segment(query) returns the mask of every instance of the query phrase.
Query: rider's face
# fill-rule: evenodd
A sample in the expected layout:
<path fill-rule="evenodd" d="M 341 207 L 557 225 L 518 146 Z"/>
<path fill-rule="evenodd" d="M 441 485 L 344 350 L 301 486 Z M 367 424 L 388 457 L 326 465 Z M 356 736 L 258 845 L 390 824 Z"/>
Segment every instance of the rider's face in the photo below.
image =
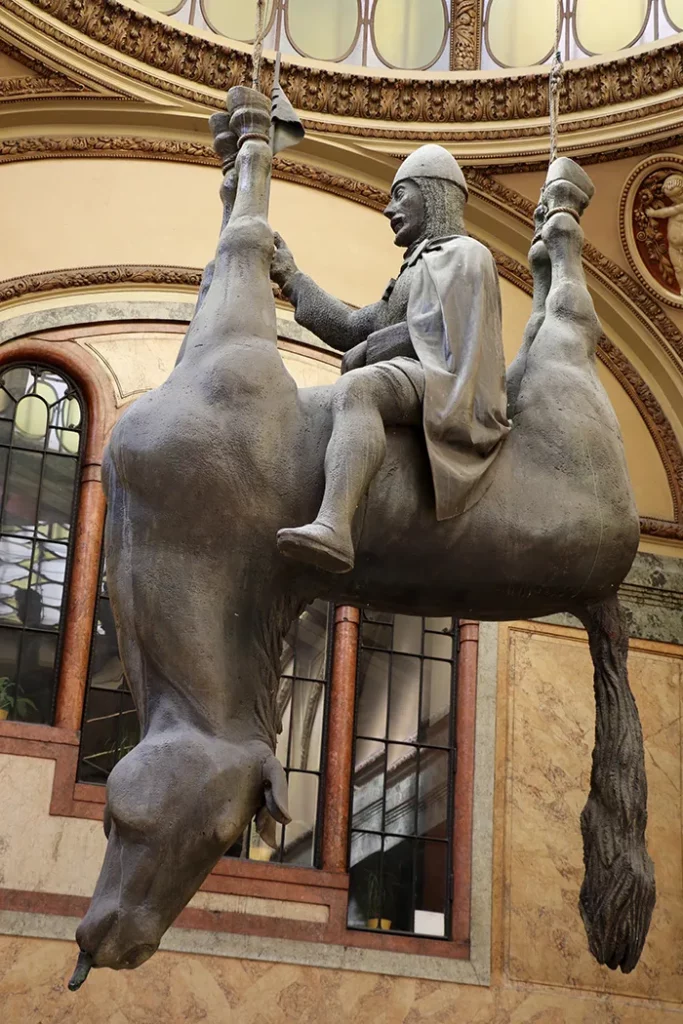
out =
<path fill-rule="evenodd" d="M 419 239 L 424 227 L 425 211 L 423 197 L 416 183 L 407 179 L 398 183 L 392 190 L 390 203 L 384 211 L 384 215 L 390 220 L 392 229 L 395 235 L 395 245 L 406 248 Z"/>

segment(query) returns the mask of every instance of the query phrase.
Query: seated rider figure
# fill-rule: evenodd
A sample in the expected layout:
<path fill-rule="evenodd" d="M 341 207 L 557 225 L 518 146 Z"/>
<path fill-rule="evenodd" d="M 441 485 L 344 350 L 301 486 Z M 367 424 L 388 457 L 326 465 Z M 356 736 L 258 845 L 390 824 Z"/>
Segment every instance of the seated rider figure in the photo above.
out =
<path fill-rule="evenodd" d="M 433 479 L 436 519 L 443 520 L 463 513 L 481 496 L 486 486 L 485 476 L 510 428 L 506 410 L 505 369 L 502 339 L 500 290 L 496 265 L 489 249 L 466 234 L 463 216 L 468 193 L 465 178 L 455 158 L 442 147 L 431 144 L 419 148 L 402 163 L 393 182 L 390 202 L 385 211 L 395 235 L 395 244 L 406 249 L 398 279 L 391 281 L 379 302 L 356 311 L 330 295 L 298 269 L 290 250 L 278 235 L 270 275 L 294 306 L 296 320 L 333 348 L 345 353 L 341 376 L 332 387 L 333 426 L 325 457 L 325 491 L 315 522 L 279 531 L 277 541 L 281 553 L 331 572 L 346 572 L 354 567 L 353 517 L 386 454 L 386 427 L 422 426 Z"/>

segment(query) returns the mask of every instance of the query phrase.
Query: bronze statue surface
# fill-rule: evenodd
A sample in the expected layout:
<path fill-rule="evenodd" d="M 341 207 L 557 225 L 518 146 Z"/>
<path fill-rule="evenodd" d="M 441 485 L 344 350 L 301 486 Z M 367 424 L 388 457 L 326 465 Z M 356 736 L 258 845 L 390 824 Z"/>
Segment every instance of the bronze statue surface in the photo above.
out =
<path fill-rule="evenodd" d="M 626 674 L 627 635 L 616 595 L 638 548 L 639 524 L 616 418 L 596 373 L 595 350 L 601 331 L 582 272 L 580 217 L 593 192 L 589 179 L 572 160 L 555 160 L 549 171 L 530 255 L 535 286 L 533 310 L 519 355 L 507 373 L 507 409 L 503 396 L 497 281 L 487 250 L 465 237 L 457 181 L 444 183 L 444 221 L 435 227 L 418 178 L 399 177 L 389 209 L 398 243 L 408 245 L 408 264 L 390 294 L 369 309 L 351 312 L 301 276 L 266 221 L 271 162 L 268 100 L 252 90 L 236 88 L 228 96 L 228 115 L 214 115 L 212 126 L 226 172 L 223 187 L 224 218 L 215 261 L 208 268 L 178 363 L 164 385 L 136 400 L 115 426 L 106 458 L 108 580 L 124 664 L 141 720 L 142 740 L 111 772 L 107 797 L 107 853 L 91 906 L 76 935 L 83 954 L 76 987 L 90 966 L 135 967 L 152 955 L 164 933 L 222 855 L 255 816 L 264 837 L 272 836 L 272 820 L 288 821 L 285 775 L 274 755 L 277 724 L 275 702 L 282 641 L 294 617 L 315 597 L 408 613 L 504 620 L 572 611 L 589 632 L 598 713 L 591 790 L 582 818 L 586 873 L 580 901 L 591 949 L 600 962 L 629 972 L 641 953 L 654 903 L 654 872 L 645 846 L 646 785 L 640 724 Z M 270 263 L 304 321 L 347 356 L 348 372 L 329 387 L 297 389 L 278 352 Z M 454 479 L 465 473 L 465 484 L 441 493 L 432 442 L 452 444 Z M 444 342 L 435 379 L 451 373 L 428 413 L 430 358 L 435 337 Z M 326 526 L 309 544 L 300 527 Z M 424 238 L 400 237 L 409 222 Z M 466 401 L 459 390 L 458 374 L 470 382 Z M 447 428 L 442 440 L 429 432 L 440 421 Z M 426 242 L 412 265 L 410 246 Z"/>

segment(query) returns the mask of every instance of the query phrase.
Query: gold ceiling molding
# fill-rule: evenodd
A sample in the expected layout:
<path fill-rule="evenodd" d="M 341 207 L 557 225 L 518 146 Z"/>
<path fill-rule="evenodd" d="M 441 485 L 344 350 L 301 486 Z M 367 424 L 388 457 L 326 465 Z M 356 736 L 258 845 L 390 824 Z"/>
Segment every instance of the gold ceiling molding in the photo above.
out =
<path fill-rule="evenodd" d="M 483 0 L 452 0 L 451 63 L 451 67 L 460 70 L 473 70 L 478 67 L 480 59 L 481 43 L 479 29 L 483 4 Z"/>
<path fill-rule="evenodd" d="M 81 82 L 76 82 L 14 45 L 8 40 L 0 36 L 0 52 L 21 64 L 28 71 L 32 71 L 33 75 L 23 75 L 0 80 L 0 101 L 57 93 L 62 94 L 78 94 L 85 91 L 85 87 Z"/>
<path fill-rule="evenodd" d="M 218 167 L 220 163 L 211 146 L 182 140 L 156 139 L 134 136 L 85 136 L 31 136 L 14 139 L 0 139 L 0 164 L 57 157 L 86 157 L 156 159 Z M 358 180 L 277 156 L 273 164 L 273 176 L 278 179 L 315 188 L 332 193 L 381 211 L 388 203 L 389 193 Z"/>
<path fill-rule="evenodd" d="M 373 135 L 383 134 L 420 138 L 420 132 L 401 130 L 401 125 L 423 123 L 431 139 L 442 125 L 449 139 L 459 138 L 458 129 L 445 126 L 489 123 L 484 137 L 524 137 L 547 134 L 547 125 L 524 125 L 496 130 L 490 124 L 548 118 L 548 77 L 546 68 L 528 74 L 487 77 L 417 79 L 380 77 L 284 63 L 280 78 L 294 105 L 305 114 L 320 115 L 395 123 L 394 129 L 313 121 L 315 128 Z M 211 106 L 214 98 L 197 89 L 225 91 L 249 76 L 251 54 L 222 42 L 198 37 L 112 0 L 35 0 L 27 7 L 14 0 L 0 0 L 0 6 L 67 46 L 125 74 L 164 90 Z M 565 69 L 561 102 L 565 130 L 631 121 L 641 110 L 623 110 L 623 104 L 641 104 L 683 87 L 683 63 L 677 42 L 612 60 Z M 465 27 L 463 61 L 471 62 L 472 34 L 467 33 L 477 0 L 460 0 L 455 13 Z M 617 105 L 620 109 L 568 125 L 567 115 L 579 116 Z M 648 106 L 648 115 L 682 106 L 678 98 L 669 98 L 661 104 Z M 127 63 L 86 43 L 86 38 L 144 66 Z M 43 11 L 71 31 L 65 31 L 39 15 Z M 272 66 L 266 61 L 264 80 L 272 73 Z M 152 68 L 175 80 L 149 74 Z"/>
<path fill-rule="evenodd" d="M 108 157 L 115 157 L 164 160 L 215 166 L 219 166 L 219 162 L 211 146 L 193 142 L 132 136 L 28 136 L 11 139 L 0 139 L 0 164 L 55 157 Z"/>
<path fill-rule="evenodd" d="M 33 72 L 35 76 L 24 76 L 0 80 L 0 101 L 26 96 L 30 97 L 57 93 L 61 98 L 76 95 L 80 98 L 103 97 L 121 99 L 126 98 L 119 90 L 109 87 L 105 88 L 90 75 L 82 71 L 78 72 L 78 77 L 70 76 L 62 66 L 57 69 L 51 66 L 49 53 L 33 44 L 29 47 L 27 42 L 3 25 L 1 28 L 4 35 L 0 35 L 0 51 Z"/>
<path fill-rule="evenodd" d="M 125 285 L 144 285 L 198 288 L 200 283 L 203 271 L 195 268 L 154 265 L 111 265 L 57 270 L 7 279 L 0 282 L 0 304 L 50 292 L 87 288 L 98 288 Z"/>

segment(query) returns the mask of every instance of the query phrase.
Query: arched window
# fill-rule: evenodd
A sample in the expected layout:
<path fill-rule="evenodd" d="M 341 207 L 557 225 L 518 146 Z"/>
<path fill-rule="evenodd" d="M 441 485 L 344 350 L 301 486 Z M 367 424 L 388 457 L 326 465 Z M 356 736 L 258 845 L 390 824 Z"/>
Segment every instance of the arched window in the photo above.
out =
<path fill-rule="evenodd" d="M 46 724 L 53 721 L 70 565 L 74 539 L 80 465 L 85 431 L 85 406 L 79 390 L 66 374 L 43 364 L 25 362 L 0 367 L 0 718 Z"/>

